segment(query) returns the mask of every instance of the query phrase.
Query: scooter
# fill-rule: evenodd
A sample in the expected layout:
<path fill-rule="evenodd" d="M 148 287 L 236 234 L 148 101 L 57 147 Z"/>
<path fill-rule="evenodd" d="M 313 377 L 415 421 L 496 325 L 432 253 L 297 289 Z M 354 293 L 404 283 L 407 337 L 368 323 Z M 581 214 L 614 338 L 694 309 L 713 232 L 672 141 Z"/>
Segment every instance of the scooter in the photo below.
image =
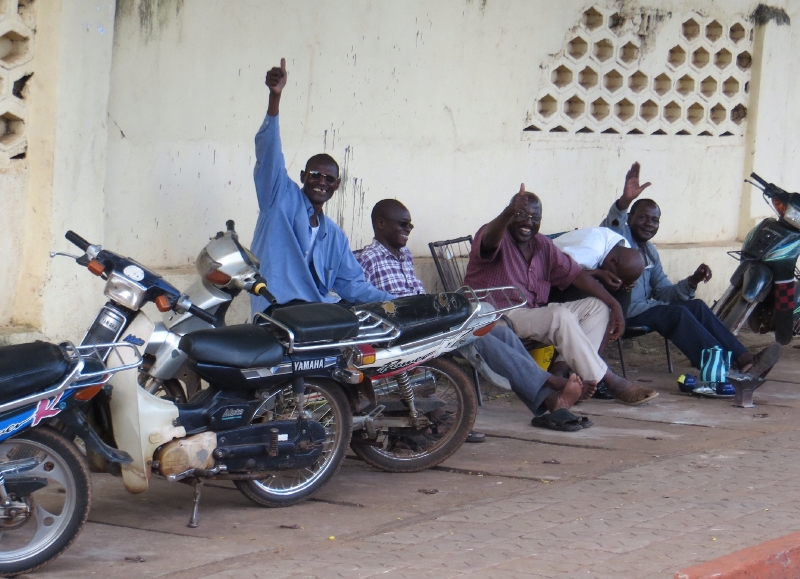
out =
<path fill-rule="evenodd" d="M 800 332 L 800 291 L 797 291 L 800 278 L 796 265 L 797 258 L 800 253 L 800 194 L 787 192 L 772 183 L 768 183 L 755 173 L 750 174 L 753 181 L 745 180 L 762 191 L 765 199 L 778 214 L 778 219 L 768 217 L 747 234 L 740 251 L 727 252 L 741 262 L 731 278 L 731 284 L 721 298 L 715 302 L 712 310 L 732 333 L 737 334 L 746 322 L 753 331 L 761 333 L 774 332 L 776 341 L 784 345 Z"/>
<path fill-rule="evenodd" d="M 366 376 L 357 386 L 358 396 L 349 397 L 353 419 L 352 450 L 370 465 L 392 472 L 413 472 L 440 464 L 461 446 L 474 422 L 478 402 L 470 379 L 448 353 L 491 330 L 491 326 L 505 311 L 525 305 L 525 298 L 517 288 L 509 287 L 475 291 L 464 287 L 456 293 L 415 296 L 353 308 L 353 312 L 365 325 L 362 332 L 345 340 L 323 339 L 327 334 L 317 332 L 345 309 L 338 305 L 313 304 L 276 309 L 271 315 L 257 314 L 253 322 L 269 327 L 288 352 L 313 352 L 333 345 L 343 349 L 349 366 Z M 217 233 L 195 259 L 199 277 L 186 291 L 187 299 L 217 318 L 214 325 L 222 327 L 230 302 L 245 288 L 252 287 L 259 275 L 259 260 L 239 243 L 233 220 L 226 223 L 226 231 Z M 162 321 L 155 323 L 151 335 L 143 337 L 145 363 L 139 376 L 140 383 L 151 392 L 180 402 L 190 400 L 200 392 L 200 373 L 179 344 L 182 336 L 213 325 L 187 311 L 180 314 L 166 313 Z M 309 335 L 309 327 L 297 327 L 293 317 L 299 311 L 320 326 Z M 492 302 L 505 304 L 500 308 L 492 307 Z"/>
<path fill-rule="evenodd" d="M 83 447 L 92 449 L 97 455 L 120 464 L 130 463 L 133 459 L 125 452 L 108 446 L 93 431 L 80 429 L 82 422 L 81 407 L 99 393 L 114 373 L 136 368 L 142 361 L 134 345 L 127 343 L 106 343 L 95 346 L 76 347 L 70 342 L 59 344 L 35 342 L 0 348 L 0 575 L 7 577 L 29 572 L 50 562 L 65 551 L 82 530 L 90 511 L 91 479 L 84 456 L 73 441 L 79 430 Z M 101 351 L 117 356 L 126 350 L 130 361 L 110 370 L 102 361 Z"/>

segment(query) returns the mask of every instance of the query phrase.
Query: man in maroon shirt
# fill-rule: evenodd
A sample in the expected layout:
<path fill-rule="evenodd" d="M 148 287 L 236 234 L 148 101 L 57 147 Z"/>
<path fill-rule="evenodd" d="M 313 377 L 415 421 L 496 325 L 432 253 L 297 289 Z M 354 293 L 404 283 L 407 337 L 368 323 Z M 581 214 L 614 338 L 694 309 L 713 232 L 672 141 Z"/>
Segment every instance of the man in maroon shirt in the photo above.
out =
<path fill-rule="evenodd" d="M 609 392 L 620 402 L 637 406 L 658 396 L 656 391 L 633 384 L 612 372 L 597 352 L 606 334 L 611 339 L 617 339 L 624 331 L 624 316 L 619 303 L 594 278 L 554 245 L 550 239 L 538 233 L 542 215 L 542 205 L 537 196 L 526 191 L 523 184 L 508 206 L 493 220 L 481 228 L 475 236 L 465 279 L 465 284 L 477 289 L 508 285 L 517 286 L 528 299 L 528 308 L 512 310 L 506 317 L 519 337 L 554 345 L 565 362 L 582 378 L 587 390 L 583 396 L 590 395 L 597 383 L 604 380 Z M 547 305 L 551 285 L 563 290 L 571 285 L 592 296 L 578 301 Z"/>

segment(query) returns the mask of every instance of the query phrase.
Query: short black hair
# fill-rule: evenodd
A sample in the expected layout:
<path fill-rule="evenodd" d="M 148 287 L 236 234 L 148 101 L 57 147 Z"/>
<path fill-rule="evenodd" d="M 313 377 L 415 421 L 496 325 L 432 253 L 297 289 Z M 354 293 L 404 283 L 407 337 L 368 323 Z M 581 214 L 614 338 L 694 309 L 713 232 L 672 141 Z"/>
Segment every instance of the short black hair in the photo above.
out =
<path fill-rule="evenodd" d="M 385 217 L 389 210 L 393 208 L 403 209 L 407 211 L 407 209 L 402 203 L 395 199 L 384 199 L 377 202 L 374 206 L 371 213 L 371 220 L 374 226 L 378 218 Z"/>
<path fill-rule="evenodd" d="M 660 208 L 657 203 L 653 200 L 648 198 L 639 199 L 634 202 L 630 208 L 629 213 L 631 214 L 635 214 L 638 207 L 647 205 L 651 205 L 655 207 L 660 210 Z"/>
<path fill-rule="evenodd" d="M 308 159 L 305 168 L 306 172 L 308 169 L 308 165 L 313 161 L 332 164 L 336 166 L 337 172 L 337 178 L 340 172 L 340 168 L 338 164 L 333 157 L 325 153 L 314 155 Z"/>

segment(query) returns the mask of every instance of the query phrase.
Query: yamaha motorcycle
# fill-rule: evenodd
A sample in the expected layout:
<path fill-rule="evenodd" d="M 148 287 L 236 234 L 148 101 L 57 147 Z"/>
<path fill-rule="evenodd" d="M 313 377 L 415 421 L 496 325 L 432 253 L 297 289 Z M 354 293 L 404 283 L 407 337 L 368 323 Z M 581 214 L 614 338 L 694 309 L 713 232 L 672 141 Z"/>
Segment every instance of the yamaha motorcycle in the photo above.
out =
<path fill-rule="evenodd" d="M 353 375 L 357 394 L 348 396 L 353 419 L 351 448 L 369 465 L 391 472 L 413 472 L 436 466 L 457 451 L 473 426 L 478 402 L 470 379 L 449 353 L 488 332 L 502 313 L 525 304 L 524 295 L 515 287 L 474 291 L 466 287 L 455 293 L 414 296 L 361 306 L 348 310 L 336 304 L 309 304 L 276 309 L 269 315 L 257 314 L 253 323 L 268 327 L 288 353 L 314 353 L 333 346 L 341 350 L 349 367 L 364 376 Z M 180 346 L 181 337 L 199 329 L 210 329 L 212 324 L 187 310 L 178 315 L 168 311 L 161 322 L 155 322 L 151 335 L 143 337 L 145 363 L 138 379 L 149 392 L 181 402 L 199 394 L 203 368 L 190 359 L 193 354 Z M 199 278 L 185 291 L 188 300 L 218 318 L 214 325 L 221 328 L 230 303 L 243 289 L 250 288 L 260 276 L 258 259 L 239 243 L 233 220 L 226 222 L 227 230 L 216 234 L 195 259 Z M 344 316 L 347 322 L 338 330 L 325 327 Z M 353 318 L 348 312 L 361 320 L 360 329 L 352 329 Z"/>
<path fill-rule="evenodd" d="M 724 294 L 713 306 L 712 310 L 733 334 L 737 334 L 746 322 L 753 331 L 760 333 L 774 332 L 776 341 L 784 345 L 790 342 L 793 336 L 800 334 L 800 294 L 797 290 L 800 283 L 800 273 L 796 267 L 797 258 L 800 253 L 800 194 L 787 192 L 772 183 L 768 183 L 755 173 L 750 174 L 753 181 L 745 180 L 762 191 L 764 198 L 776 211 L 778 218 L 767 218 L 748 233 L 740 250 L 728 253 L 741 262 L 730 279 L 731 284 Z"/>

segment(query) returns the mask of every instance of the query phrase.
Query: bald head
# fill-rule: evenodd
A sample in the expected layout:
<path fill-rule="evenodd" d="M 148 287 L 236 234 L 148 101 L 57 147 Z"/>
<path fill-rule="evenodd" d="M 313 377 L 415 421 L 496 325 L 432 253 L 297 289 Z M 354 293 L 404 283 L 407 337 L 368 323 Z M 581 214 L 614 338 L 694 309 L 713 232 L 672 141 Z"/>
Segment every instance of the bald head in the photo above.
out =
<path fill-rule="evenodd" d="M 406 246 L 408 238 L 413 227 L 408 209 L 400 202 L 394 199 L 385 199 L 378 202 L 373 208 L 371 218 L 375 239 L 396 256 L 400 256 L 400 249 Z"/>
<path fill-rule="evenodd" d="M 600 268 L 617 276 L 621 281 L 621 289 L 629 289 L 633 287 L 645 269 L 645 261 L 640 252 L 634 249 L 625 247 L 622 245 L 617 245 L 609 251 Z"/>

